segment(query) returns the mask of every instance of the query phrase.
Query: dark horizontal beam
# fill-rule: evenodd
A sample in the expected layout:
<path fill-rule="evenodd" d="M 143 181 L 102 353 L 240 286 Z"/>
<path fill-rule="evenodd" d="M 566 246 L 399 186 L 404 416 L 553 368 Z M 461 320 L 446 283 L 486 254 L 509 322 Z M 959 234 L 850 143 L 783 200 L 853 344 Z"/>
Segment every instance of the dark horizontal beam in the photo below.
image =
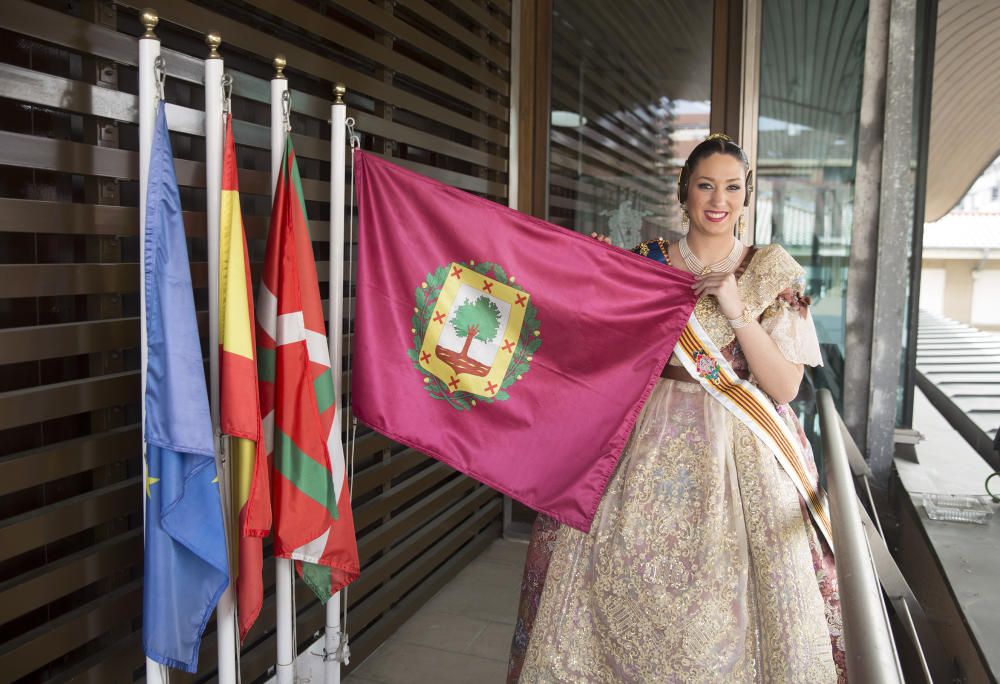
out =
<path fill-rule="evenodd" d="M 141 452 L 141 430 L 137 423 L 108 431 L 58 442 L 0 458 L 0 496 L 123 461 L 138 459 Z"/>
<path fill-rule="evenodd" d="M 117 518 L 141 514 L 142 505 L 140 479 L 136 477 L 12 517 L 0 522 L 0 562 Z"/>
<path fill-rule="evenodd" d="M 0 393 L 0 430 L 115 406 L 138 402 L 141 394 L 140 377 L 138 370 L 52 384 Z"/>

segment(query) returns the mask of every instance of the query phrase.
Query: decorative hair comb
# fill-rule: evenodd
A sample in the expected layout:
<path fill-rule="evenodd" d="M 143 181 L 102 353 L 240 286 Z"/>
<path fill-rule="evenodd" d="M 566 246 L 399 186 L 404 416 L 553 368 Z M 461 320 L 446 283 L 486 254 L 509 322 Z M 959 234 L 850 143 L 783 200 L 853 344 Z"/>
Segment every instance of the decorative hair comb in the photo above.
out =
<path fill-rule="evenodd" d="M 732 138 L 727 135 L 723 133 L 713 133 L 705 138 L 705 141 L 717 140 L 721 140 L 732 143 L 733 142 Z"/>

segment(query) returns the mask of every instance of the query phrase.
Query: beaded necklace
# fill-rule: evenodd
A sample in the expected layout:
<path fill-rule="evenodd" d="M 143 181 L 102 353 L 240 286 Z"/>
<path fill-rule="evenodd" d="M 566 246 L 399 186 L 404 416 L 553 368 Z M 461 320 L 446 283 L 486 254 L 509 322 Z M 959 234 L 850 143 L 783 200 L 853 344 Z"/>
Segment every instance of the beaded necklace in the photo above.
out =
<path fill-rule="evenodd" d="M 678 243 L 678 247 L 685 264 L 690 272 L 697 275 L 704 275 L 710 273 L 728 273 L 734 271 L 739 264 L 743 253 L 744 245 L 739 239 L 734 239 L 732 249 L 728 256 L 707 266 L 691 251 L 685 235 Z"/>

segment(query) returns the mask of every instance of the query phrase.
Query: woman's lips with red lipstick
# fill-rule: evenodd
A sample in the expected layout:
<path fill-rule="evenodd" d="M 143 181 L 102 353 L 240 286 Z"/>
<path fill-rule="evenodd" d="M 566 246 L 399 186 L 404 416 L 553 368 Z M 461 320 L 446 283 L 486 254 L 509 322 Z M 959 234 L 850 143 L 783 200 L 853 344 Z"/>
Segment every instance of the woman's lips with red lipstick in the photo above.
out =
<path fill-rule="evenodd" d="M 725 220 L 729 212 L 721 211 L 705 211 L 704 214 L 707 220 L 714 222 L 721 222 Z"/>

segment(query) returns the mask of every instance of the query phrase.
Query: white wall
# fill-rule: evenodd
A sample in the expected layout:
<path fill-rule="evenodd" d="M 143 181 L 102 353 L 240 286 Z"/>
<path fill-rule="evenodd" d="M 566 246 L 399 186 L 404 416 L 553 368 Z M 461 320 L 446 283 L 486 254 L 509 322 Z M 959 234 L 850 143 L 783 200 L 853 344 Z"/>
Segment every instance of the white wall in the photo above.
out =
<path fill-rule="evenodd" d="M 981 270 L 973 273 L 973 283 L 971 313 L 971 325 L 976 326 L 995 326 L 1000 325 L 1000 270 Z"/>
<path fill-rule="evenodd" d="M 943 315 L 944 311 L 945 279 L 946 272 L 944 268 L 925 268 L 921 272 L 920 281 L 919 308 L 935 314 Z"/>

